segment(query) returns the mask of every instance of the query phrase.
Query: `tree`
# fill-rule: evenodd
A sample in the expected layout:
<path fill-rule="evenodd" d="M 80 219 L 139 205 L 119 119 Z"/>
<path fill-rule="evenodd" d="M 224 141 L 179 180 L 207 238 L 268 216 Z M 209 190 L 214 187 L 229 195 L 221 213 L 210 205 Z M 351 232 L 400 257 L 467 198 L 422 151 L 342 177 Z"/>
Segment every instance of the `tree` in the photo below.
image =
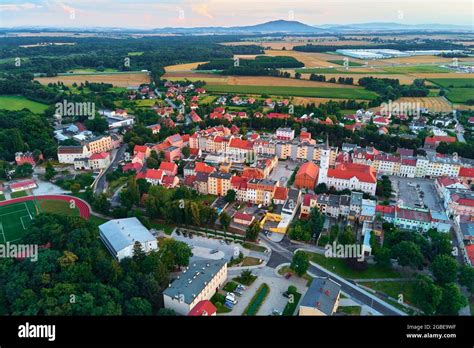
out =
<path fill-rule="evenodd" d="M 133 259 L 138 262 L 142 261 L 145 257 L 146 254 L 145 253 L 140 242 L 136 240 L 133 246 Z"/>
<path fill-rule="evenodd" d="M 419 275 L 414 286 L 416 290 L 413 295 L 413 300 L 415 305 L 423 311 L 425 315 L 433 315 L 435 314 L 442 297 L 442 289 L 436 285 L 434 283 L 432 279 L 428 277 L 423 275 Z"/>
<path fill-rule="evenodd" d="M 45 170 L 45 176 L 46 180 L 50 181 L 56 174 L 56 171 L 51 163 L 49 161 L 46 163 Z"/>
<path fill-rule="evenodd" d="M 124 313 L 125 315 L 134 316 L 148 316 L 152 315 L 152 307 L 151 303 L 147 300 L 143 298 L 139 297 L 133 297 L 125 303 Z"/>
<path fill-rule="evenodd" d="M 183 147 L 181 151 L 182 151 L 182 154 L 184 158 L 188 158 L 190 155 L 190 150 L 189 146 L 184 146 L 186 147 Z"/>
<path fill-rule="evenodd" d="M 347 225 L 343 232 L 339 234 L 338 238 L 338 242 L 343 245 L 355 244 L 355 237 L 351 227 Z"/>
<path fill-rule="evenodd" d="M 414 268 L 420 268 L 423 263 L 423 256 L 418 245 L 410 241 L 402 241 L 393 247 L 392 252 L 393 257 L 397 259 L 399 266 L 408 266 Z"/>
<path fill-rule="evenodd" d="M 15 168 L 15 177 L 21 178 L 25 177 L 29 177 L 33 174 L 33 170 L 32 165 L 28 163 L 23 163 L 25 164 L 20 165 Z"/>
<path fill-rule="evenodd" d="M 379 265 L 383 267 L 390 267 L 392 266 L 391 261 L 391 250 L 387 247 L 381 247 L 383 248 L 376 249 L 376 251 L 374 255 L 375 262 Z"/>
<path fill-rule="evenodd" d="M 219 216 L 219 220 L 221 224 L 224 231 L 227 231 L 229 226 L 230 226 L 231 218 L 226 212 L 222 212 Z"/>
<path fill-rule="evenodd" d="M 311 233 L 313 238 L 317 239 L 323 228 L 324 222 L 324 216 L 320 213 L 319 209 L 315 207 L 316 208 L 312 208 L 309 217 L 308 221 Z"/>
<path fill-rule="evenodd" d="M 442 293 L 442 297 L 436 314 L 441 315 L 458 315 L 459 310 L 467 304 L 465 297 L 461 294 L 460 290 L 455 283 L 447 283 L 443 288 Z"/>
<path fill-rule="evenodd" d="M 311 240 L 311 233 L 308 226 L 307 222 L 305 222 L 301 220 L 297 220 L 290 229 L 289 232 L 289 237 L 293 240 L 303 241 L 307 241 Z"/>
<path fill-rule="evenodd" d="M 474 268 L 471 267 L 466 265 L 463 265 L 459 270 L 459 283 L 464 286 L 466 286 L 470 293 L 473 294 L 474 292 Z"/>
<path fill-rule="evenodd" d="M 72 194 L 75 195 L 78 193 L 79 193 L 80 189 L 81 189 L 81 185 L 79 183 L 75 183 L 71 185 L 70 188 Z"/>
<path fill-rule="evenodd" d="M 245 284 L 249 284 L 252 282 L 254 275 L 253 277 L 252 271 L 248 270 L 243 270 L 240 275 L 240 280 Z"/>
<path fill-rule="evenodd" d="M 176 316 L 176 314 L 174 310 L 166 308 L 162 308 L 158 311 L 157 315 L 160 316 Z"/>
<path fill-rule="evenodd" d="M 101 213 L 107 214 L 109 212 L 110 208 L 110 203 L 107 198 L 107 194 L 101 193 L 94 197 L 92 204 L 93 209 Z"/>
<path fill-rule="evenodd" d="M 297 72 L 295 74 L 295 79 L 300 79 L 301 77 L 301 73 Z"/>
<path fill-rule="evenodd" d="M 438 283 L 443 284 L 455 282 L 457 278 L 458 264 L 456 260 L 450 256 L 446 255 L 437 255 L 431 265 L 431 269 L 435 278 Z"/>
<path fill-rule="evenodd" d="M 308 255 L 304 252 L 303 251 L 299 251 L 294 254 L 290 267 L 293 270 L 300 276 L 304 275 L 308 269 L 310 264 L 309 261 Z"/>
<path fill-rule="evenodd" d="M 254 241 L 256 240 L 261 230 L 261 229 L 260 225 L 258 221 L 254 220 L 249 226 L 246 231 L 246 239 Z"/>
<path fill-rule="evenodd" d="M 230 191 L 229 189 L 225 197 L 225 201 L 229 203 L 231 203 L 235 201 L 236 199 L 236 191 L 231 189 Z"/>

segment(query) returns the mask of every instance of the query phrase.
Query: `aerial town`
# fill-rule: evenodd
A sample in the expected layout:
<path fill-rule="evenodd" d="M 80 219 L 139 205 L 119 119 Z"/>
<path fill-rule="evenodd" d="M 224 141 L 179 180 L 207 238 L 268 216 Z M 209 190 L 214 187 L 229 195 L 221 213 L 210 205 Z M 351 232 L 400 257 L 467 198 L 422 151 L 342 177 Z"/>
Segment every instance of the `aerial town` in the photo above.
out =
<path fill-rule="evenodd" d="M 443 31 L 434 39 L 422 28 L 355 26 L 351 29 L 311 26 L 292 20 L 280 20 L 249 27 L 215 27 L 216 35 L 192 28 L 168 29 L 111 32 L 109 37 L 99 31 L 32 32 L 27 29 L 6 29 L 0 33 L 0 315 L 5 316 L 416 316 L 472 316 L 474 308 L 474 35 L 460 26 Z M 392 37 L 403 34 L 405 42 Z"/>

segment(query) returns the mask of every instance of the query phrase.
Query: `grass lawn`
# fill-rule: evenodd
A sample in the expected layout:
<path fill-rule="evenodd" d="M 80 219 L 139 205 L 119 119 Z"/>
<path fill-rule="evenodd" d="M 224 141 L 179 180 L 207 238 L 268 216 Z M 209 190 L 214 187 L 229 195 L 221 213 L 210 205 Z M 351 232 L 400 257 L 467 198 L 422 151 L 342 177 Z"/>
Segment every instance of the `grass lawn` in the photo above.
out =
<path fill-rule="evenodd" d="M 139 56 L 143 55 L 144 52 L 128 52 L 128 56 Z"/>
<path fill-rule="evenodd" d="M 256 315 L 259 309 L 265 300 L 270 291 L 269 287 L 266 283 L 262 283 L 259 287 L 246 308 L 242 314 L 248 316 L 252 316 Z"/>
<path fill-rule="evenodd" d="M 474 87 L 470 88 L 450 88 L 447 94 L 446 95 L 447 99 L 454 103 L 464 103 L 468 100 L 474 100 Z"/>
<path fill-rule="evenodd" d="M 360 315 L 361 311 L 361 307 L 359 306 L 346 306 L 342 307 L 338 307 L 337 312 L 338 313 L 342 313 L 348 315 Z"/>
<path fill-rule="evenodd" d="M 48 105 L 30 100 L 22 96 L 2 95 L 0 98 L 0 109 L 13 110 L 21 110 L 25 108 L 29 110 L 34 113 L 43 113 L 48 107 Z"/>
<path fill-rule="evenodd" d="M 402 294 L 404 303 L 412 305 L 413 301 L 413 296 L 415 289 L 414 287 L 415 283 L 414 281 L 410 281 L 394 282 L 391 281 L 387 282 L 361 282 L 360 284 L 370 288 L 377 291 L 384 293 L 398 300 L 400 294 Z"/>
<path fill-rule="evenodd" d="M 265 247 L 257 245 L 253 243 L 247 242 L 245 242 L 241 245 L 245 248 L 254 251 L 260 252 L 264 252 L 266 249 Z"/>
<path fill-rule="evenodd" d="M 36 207 L 34 201 L 23 202 L 15 203 L 0 207 L 0 243 L 11 242 L 22 238 L 28 231 L 32 224 L 32 222 L 37 213 Z"/>
<path fill-rule="evenodd" d="M 332 272 L 337 274 L 345 278 L 353 279 L 378 278 L 400 278 L 404 277 L 399 273 L 391 269 L 387 269 L 376 265 L 369 264 L 366 270 L 361 271 L 357 271 L 350 268 L 346 263 L 344 259 L 334 258 L 328 258 L 321 254 L 307 253 L 311 261 L 312 261 L 318 264 Z"/>
<path fill-rule="evenodd" d="M 338 65 L 343 66 L 344 64 L 344 60 L 328 60 L 328 62 Z M 349 66 L 362 66 L 365 65 L 357 62 L 349 61 Z"/>
<path fill-rule="evenodd" d="M 472 78 L 430 78 L 429 81 L 446 88 L 451 87 L 474 87 L 474 77 Z"/>
<path fill-rule="evenodd" d="M 124 177 L 119 177 L 119 178 L 108 183 L 108 187 L 107 190 L 110 195 L 113 195 L 118 188 L 127 183 L 128 177 L 126 176 L 122 176 Z"/>
<path fill-rule="evenodd" d="M 225 300 L 225 296 L 219 293 L 216 293 L 211 299 L 211 301 L 215 306 L 217 310 L 217 313 L 227 313 L 231 311 L 231 309 L 230 309 L 225 306 L 224 307 Z"/>
<path fill-rule="evenodd" d="M 234 281 L 246 286 L 250 286 L 257 278 L 257 276 L 253 275 L 252 275 L 250 281 L 244 280 L 239 276 L 232 279 Z"/>
<path fill-rule="evenodd" d="M 0 194 L 0 201 L 4 201 L 6 199 L 4 195 L 2 194 Z"/>
<path fill-rule="evenodd" d="M 155 221 L 151 221 L 151 224 L 152 228 L 159 230 L 163 230 L 165 234 L 170 235 L 172 235 L 171 234 L 175 227 L 170 225 L 168 225 Z"/>
<path fill-rule="evenodd" d="M 276 86 L 265 86 L 243 85 L 207 85 L 206 90 L 210 92 L 232 93 L 241 94 L 264 94 L 280 96 L 291 96 L 312 97 L 316 97 L 342 99 L 361 99 L 372 100 L 377 98 L 377 93 L 360 88 L 351 88 L 337 87 L 333 88 L 321 87 L 298 87 Z"/>
<path fill-rule="evenodd" d="M 38 202 L 41 213 L 51 213 L 70 216 L 80 216 L 78 207 L 71 208 L 70 203 L 66 201 L 48 200 L 42 200 Z"/>
<path fill-rule="evenodd" d="M 228 292 L 232 292 L 236 289 L 238 285 L 237 283 L 233 281 L 229 281 L 223 288 L 223 290 Z"/>
<path fill-rule="evenodd" d="M 413 73 L 447 73 L 452 71 L 449 69 L 434 65 L 418 65 L 416 66 L 405 66 L 387 67 L 383 67 L 383 70 L 388 73 L 396 74 Z"/>
<path fill-rule="evenodd" d="M 108 219 L 103 218 L 92 215 L 91 215 L 89 219 L 89 221 L 95 225 L 96 226 L 98 226 L 109 221 Z"/>
<path fill-rule="evenodd" d="M 11 194 L 11 198 L 16 198 L 25 197 L 29 195 L 27 191 L 20 191 L 16 192 L 12 192 Z"/>
<path fill-rule="evenodd" d="M 291 300 L 290 298 L 282 313 L 283 316 L 293 316 L 297 306 L 299 302 L 302 295 L 299 293 L 297 292 L 292 295 L 294 296 Z"/>
<path fill-rule="evenodd" d="M 242 262 L 241 267 L 253 266 L 260 265 L 261 263 L 259 259 L 252 257 L 244 257 L 243 261 Z"/>

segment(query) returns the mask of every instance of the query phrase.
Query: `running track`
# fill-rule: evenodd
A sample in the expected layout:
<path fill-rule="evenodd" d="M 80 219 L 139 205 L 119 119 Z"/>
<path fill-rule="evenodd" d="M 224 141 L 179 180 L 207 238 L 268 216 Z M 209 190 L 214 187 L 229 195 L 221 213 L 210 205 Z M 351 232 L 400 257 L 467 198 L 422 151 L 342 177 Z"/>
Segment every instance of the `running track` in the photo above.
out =
<path fill-rule="evenodd" d="M 90 218 L 91 209 L 87 202 L 83 200 L 76 197 L 65 195 L 38 195 L 36 196 L 29 196 L 12 199 L 5 201 L 0 202 L 0 206 L 5 206 L 10 204 L 36 200 L 38 201 L 45 200 L 60 200 L 70 202 L 71 200 L 74 201 L 75 205 L 78 209 L 81 217 L 87 220 Z"/>

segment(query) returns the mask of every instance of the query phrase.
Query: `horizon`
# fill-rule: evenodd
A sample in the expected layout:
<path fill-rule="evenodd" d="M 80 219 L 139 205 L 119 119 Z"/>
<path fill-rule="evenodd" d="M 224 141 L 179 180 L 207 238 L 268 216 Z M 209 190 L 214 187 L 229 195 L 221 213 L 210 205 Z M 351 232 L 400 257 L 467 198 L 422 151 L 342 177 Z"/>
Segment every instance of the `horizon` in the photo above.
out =
<path fill-rule="evenodd" d="M 5 28 L 30 27 L 57 28 L 116 28 L 145 30 L 163 28 L 237 27 L 242 26 L 250 26 L 277 20 L 297 21 L 311 26 L 361 24 L 370 23 L 394 23 L 404 25 L 423 25 L 430 24 L 453 25 L 474 27 L 473 4 L 470 0 L 459 0 L 447 2 L 440 0 L 402 0 L 397 2 L 369 0 L 358 2 L 350 0 L 326 0 L 316 3 L 311 0 L 300 0 L 288 5 L 287 1 L 279 0 L 263 0 L 256 4 L 249 0 L 242 0 L 237 3 L 229 0 L 161 0 L 157 2 L 150 0 L 139 0 L 132 2 L 125 0 L 87 0 L 73 1 L 51 0 L 5 0 L 0 6 L 0 27 Z M 442 19 L 438 14 L 443 13 Z"/>

